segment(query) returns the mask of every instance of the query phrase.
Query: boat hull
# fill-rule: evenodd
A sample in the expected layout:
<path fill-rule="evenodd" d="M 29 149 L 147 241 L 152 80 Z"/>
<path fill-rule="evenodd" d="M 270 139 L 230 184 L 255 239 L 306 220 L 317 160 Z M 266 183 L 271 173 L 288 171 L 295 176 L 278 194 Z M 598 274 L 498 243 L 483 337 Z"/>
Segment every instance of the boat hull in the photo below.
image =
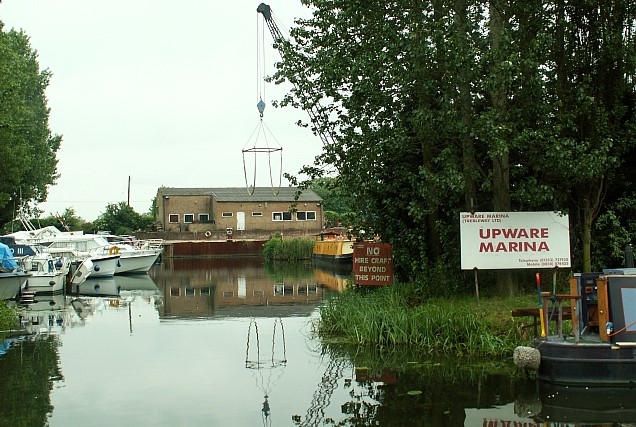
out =
<path fill-rule="evenodd" d="M 24 287 L 24 290 L 32 292 L 39 295 L 54 295 L 63 293 L 66 279 L 66 272 L 60 271 L 56 273 L 33 275 L 28 279 Z"/>
<path fill-rule="evenodd" d="M 21 289 L 25 284 L 28 278 L 31 277 L 31 274 L 20 271 L 15 272 L 0 272 L 0 300 L 7 300 L 14 299 Z"/>
<path fill-rule="evenodd" d="M 122 251 L 118 266 L 114 274 L 140 274 L 147 273 L 152 266 L 156 261 L 162 252 L 158 250 L 159 251 L 144 251 L 141 253 L 134 252 L 126 253 Z"/>
<path fill-rule="evenodd" d="M 312 253 L 312 259 L 317 262 L 321 263 L 352 264 L 353 258 L 353 241 L 349 240 L 326 240 L 322 241 L 315 241 Z"/>
<path fill-rule="evenodd" d="M 598 342 L 584 342 L 578 343 L 562 341 L 550 341 L 538 340 L 535 344 L 541 355 L 541 359 L 537 375 L 538 380 L 556 384 L 604 386 L 606 385 L 636 387 L 636 343 L 619 343 L 615 344 Z"/>
<path fill-rule="evenodd" d="M 91 256 L 91 260 L 93 264 L 93 269 L 91 272 L 90 277 L 94 278 L 97 277 L 113 277 L 120 263 L 120 254 L 115 255 L 101 256 Z"/>

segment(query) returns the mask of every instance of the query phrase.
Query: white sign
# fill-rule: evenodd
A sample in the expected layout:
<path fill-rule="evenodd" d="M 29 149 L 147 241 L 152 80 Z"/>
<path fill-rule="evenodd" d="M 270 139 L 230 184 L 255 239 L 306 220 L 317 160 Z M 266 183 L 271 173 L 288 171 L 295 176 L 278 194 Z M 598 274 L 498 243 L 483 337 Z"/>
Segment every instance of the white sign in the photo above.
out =
<path fill-rule="evenodd" d="M 570 267 L 571 263 L 568 215 L 552 212 L 461 212 L 460 217 L 461 255 L 461 266 L 462 270 L 479 269 L 506 269 Z"/>

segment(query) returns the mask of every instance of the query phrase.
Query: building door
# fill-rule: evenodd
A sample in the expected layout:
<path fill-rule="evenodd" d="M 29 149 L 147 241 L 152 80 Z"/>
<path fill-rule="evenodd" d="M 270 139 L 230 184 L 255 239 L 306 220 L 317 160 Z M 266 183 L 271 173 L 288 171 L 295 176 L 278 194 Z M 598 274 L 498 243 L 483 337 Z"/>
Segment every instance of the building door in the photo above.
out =
<path fill-rule="evenodd" d="M 237 228 L 236 226 L 237 231 L 240 231 L 245 230 L 245 212 L 237 212 Z"/>

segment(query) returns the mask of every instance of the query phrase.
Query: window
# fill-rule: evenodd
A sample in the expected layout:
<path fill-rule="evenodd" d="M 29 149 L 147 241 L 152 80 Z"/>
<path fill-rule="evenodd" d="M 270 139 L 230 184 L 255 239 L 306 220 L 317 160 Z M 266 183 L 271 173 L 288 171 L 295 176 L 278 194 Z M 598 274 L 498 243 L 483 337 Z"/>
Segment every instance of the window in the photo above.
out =
<path fill-rule="evenodd" d="M 287 211 L 289 212 L 273 212 L 272 215 L 272 220 L 275 221 L 290 221 L 292 220 L 292 216 L 291 212 Z"/>
<path fill-rule="evenodd" d="M 263 213 L 261 212 L 252 212 L 252 216 L 255 217 L 259 217 L 263 216 Z"/>
<path fill-rule="evenodd" d="M 209 214 L 205 213 L 207 214 L 199 214 L 198 216 L 199 222 L 204 223 L 210 222 L 209 221 Z"/>
<path fill-rule="evenodd" d="M 223 212 L 222 215 L 222 217 L 233 217 L 233 212 Z"/>
<path fill-rule="evenodd" d="M 316 220 L 316 212 L 314 211 L 298 211 L 296 214 L 296 219 L 299 221 L 312 220 Z"/>
<path fill-rule="evenodd" d="M 170 214 L 169 217 L 169 223 L 178 223 L 179 221 L 179 215 L 177 214 Z"/>
<path fill-rule="evenodd" d="M 184 223 L 193 223 L 194 221 L 194 215 L 192 214 L 184 214 Z"/>

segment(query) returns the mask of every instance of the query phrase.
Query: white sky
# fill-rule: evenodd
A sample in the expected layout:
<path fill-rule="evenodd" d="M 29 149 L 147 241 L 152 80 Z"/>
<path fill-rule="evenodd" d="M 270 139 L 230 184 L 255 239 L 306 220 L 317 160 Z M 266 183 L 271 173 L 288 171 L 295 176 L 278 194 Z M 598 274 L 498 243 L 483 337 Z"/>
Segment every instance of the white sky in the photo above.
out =
<path fill-rule="evenodd" d="M 179 2 L 163 0 L 114 0 L 103 2 L 87 0 L 1 0 L 0 17 L 6 29 L 22 29 L 30 37 L 32 48 L 38 52 L 40 69 L 49 69 L 53 74 L 47 93 L 52 132 L 64 136 L 58 156 L 58 171 L 61 175 L 56 185 L 50 188 L 47 202 L 38 206 L 48 214 L 62 213 L 69 206 L 84 220 L 93 221 L 109 204 L 128 200 L 128 181 L 130 176 L 130 203 L 139 214 L 148 212 L 158 187 L 245 187 L 242 149 L 256 147 L 282 147 L 283 171 L 295 174 L 304 164 L 311 164 L 321 149 L 321 141 L 308 130 L 294 125 L 297 120 L 308 121 L 306 112 L 290 108 L 274 109 L 270 101 L 282 98 L 288 87 L 265 85 L 266 110 L 263 121 L 270 133 L 267 140 L 251 136 L 261 120 L 255 105 L 258 101 L 257 42 L 262 36 L 262 16 L 255 11 L 261 0 L 188 0 Z M 279 4 L 268 2 L 278 20 L 289 29 L 296 17 L 308 17 L 311 13 L 297 0 L 278 0 Z M 254 180 L 254 159 L 257 159 L 256 186 L 270 186 L 270 177 L 266 153 L 247 155 L 249 184 Z M 271 74 L 280 56 L 273 48 L 271 36 L 265 26 L 265 74 Z M 275 186 L 280 173 L 280 153 L 274 153 L 272 165 Z"/>

